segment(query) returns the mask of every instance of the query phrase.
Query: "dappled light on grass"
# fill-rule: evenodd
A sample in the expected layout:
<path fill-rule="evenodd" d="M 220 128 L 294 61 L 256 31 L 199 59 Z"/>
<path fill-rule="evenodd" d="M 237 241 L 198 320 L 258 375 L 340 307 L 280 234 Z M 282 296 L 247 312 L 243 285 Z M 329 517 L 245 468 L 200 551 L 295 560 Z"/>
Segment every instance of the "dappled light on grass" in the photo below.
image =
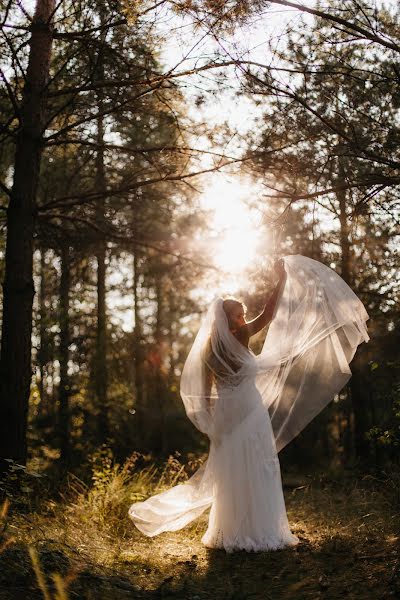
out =
<path fill-rule="evenodd" d="M 317 598 L 327 592 L 333 599 L 347 593 L 351 597 L 376 599 L 378 593 L 384 593 L 388 578 L 382 577 L 383 573 L 389 574 L 396 565 L 396 548 L 399 540 L 398 535 L 392 534 L 391 543 L 387 542 L 383 532 L 395 526 L 394 520 L 388 521 L 386 512 L 382 506 L 382 498 L 376 491 L 359 487 L 357 482 L 346 482 L 345 487 L 338 483 L 306 479 L 302 484 L 284 489 L 292 531 L 301 539 L 298 548 L 266 553 L 250 554 L 241 551 L 229 556 L 223 551 L 205 549 L 199 541 L 206 526 L 206 515 L 193 525 L 180 532 L 160 535 L 159 540 L 147 540 L 136 531 L 132 537 L 136 556 L 147 562 L 140 576 L 140 584 L 145 590 L 158 589 L 161 584 L 173 595 L 202 593 L 205 597 L 222 598 L 244 597 L 265 598 Z M 129 551 L 123 558 L 129 565 Z M 374 557 L 378 550 L 385 558 Z"/>
<path fill-rule="evenodd" d="M 103 456 L 93 470 L 93 484 L 87 486 L 76 478 L 71 479 L 59 502 L 43 500 L 38 513 L 14 513 L 11 520 L 14 541 L 0 555 L 0 584 L 14 587 L 25 585 L 32 598 L 41 598 L 27 548 L 34 548 L 47 581 L 52 582 L 51 573 L 58 573 L 68 584 L 69 598 L 92 596 L 99 600 L 133 597 L 151 599 L 160 597 L 227 599 L 241 598 L 304 599 L 349 597 L 363 599 L 391 598 L 400 590 L 398 577 L 399 509 L 390 490 L 374 480 L 326 473 L 322 476 L 293 474 L 284 476 L 284 492 L 291 529 L 300 539 L 300 544 L 294 548 L 256 554 L 243 552 L 227 555 L 224 551 L 206 549 L 200 541 L 207 524 L 207 514 L 180 531 L 146 539 L 134 526 L 126 515 L 130 504 L 136 498 L 146 497 L 188 477 L 196 464 L 189 467 L 175 456 L 162 466 L 156 467 L 148 458 L 138 455 L 126 465 L 117 466 Z"/>

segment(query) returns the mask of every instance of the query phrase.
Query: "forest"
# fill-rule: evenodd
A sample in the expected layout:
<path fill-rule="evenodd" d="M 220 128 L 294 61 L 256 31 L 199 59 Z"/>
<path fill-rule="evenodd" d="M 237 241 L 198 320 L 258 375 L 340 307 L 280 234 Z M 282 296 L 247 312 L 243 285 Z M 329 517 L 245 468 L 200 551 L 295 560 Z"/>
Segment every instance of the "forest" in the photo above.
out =
<path fill-rule="evenodd" d="M 400 595 L 400 11 L 396 2 L 375 0 L 92 0 L 0 0 L 0 273 L 1 277 L 0 434 L 0 600 L 23 598 L 52 600 L 141 598 L 232 599 L 346 598 L 380 600 Z M 279 455 L 286 504 L 291 525 L 301 542 L 296 549 L 259 554 L 211 552 L 199 544 L 206 517 L 177 532 L 146 539 L 127 518 L 130 504 L 188 479 L 207 458 L 209 442 L 186 417 L 179 389 L 183 366 L 210 302 L 218 295 L 233 295 L 244 302 L 251 319 L 261 311 L 277 279 L 272 268 L 275 258 L 299 254 L 317 260 L 337 272 L 365 305 L 370 342 L 361 344 L 351 364 L 352 377 L 332 401 Z M 265 330 L 253 338 L 251 349 L 257 353 L 265 337 Z"/>

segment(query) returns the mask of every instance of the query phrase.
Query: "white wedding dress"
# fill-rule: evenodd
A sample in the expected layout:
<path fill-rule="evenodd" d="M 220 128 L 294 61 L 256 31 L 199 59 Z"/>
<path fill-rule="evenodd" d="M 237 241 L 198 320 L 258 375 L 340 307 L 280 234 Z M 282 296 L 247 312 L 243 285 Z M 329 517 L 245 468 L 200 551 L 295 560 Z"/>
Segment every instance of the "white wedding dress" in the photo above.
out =
<path fill-rule="evenodd" d="M 229 552 L 236 550 L 256 551 L 273 550 L 296 544 L 299 540 L 291 533 L 286 513 L 281 481 L 280 467 L 269 414 L 255 385 L 254 378 L 246 379 L 235 389 L 219 389 L 219 396 L 215 408 L 215 418 L 219 423 L 217 436 L 211 442 L 209 459 L 213 472 L 213 498 L 207 531 L 201 540 L 209 548 L 223 548 Z"/>
<path fill-rule="evenodd" d="M 257 356 L 240 344 L 229 329 L 221 298 L 217 298 L 210 307 L 186 361 L 181 380 L 181 393 L 187 414 L 196 426 L 210 438 L 210 451 L 207 461 L 188 481 L 131 506 L 128 514 L 140 531 L 149 536 L 180 529 L 210 508 L 208 527 L 201 540 L 205 546 L 227 550 L 268 551 L 295 545 L 299 539 L 290 532 L 283 495 L 278 452 L 288 443 L 333 399 L 350 377 L 349 364 L 359 343 L 369 340 L 365 324 L 368 316 L 362 304 L 347 285 L 334 271 L 314 260 L 299 255 L 284 257 L 286 279 L 261 352 Z M 213 386 L 207 385 L 206 367 L 214 372 Z"/>

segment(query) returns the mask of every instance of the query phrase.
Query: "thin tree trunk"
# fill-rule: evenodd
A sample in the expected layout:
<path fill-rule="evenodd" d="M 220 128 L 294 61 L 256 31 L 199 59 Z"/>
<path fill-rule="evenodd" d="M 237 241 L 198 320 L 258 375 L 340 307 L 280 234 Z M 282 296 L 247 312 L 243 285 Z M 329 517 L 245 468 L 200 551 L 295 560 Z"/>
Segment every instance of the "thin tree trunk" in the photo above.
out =
<path fill-rule="evenodd" d="M 156 326 L 155 333 L 156 351 L 158 358 L 155 375 L 155 402 L 158 418 L 155 423 L 156 429 L 155 439 L 158 440 L 159 446 L 158 450 L 164 455 L 166 453 L 168 445 L 167 424 L 167 419 L 166 412 L 167 410 L 165 392 L 163 382 L 162 368 L 163 356 L 163 335 L 162 328 L 164 317 L 163 303 L 164 305 L 162 275 L 160 274 L 156 281 L 156 297 L 157 303 Z"/>
<path fill-rule="evenodd" d="M 368 459 L 369 447 L 365 435 L 368 428 L 367 423 L 367 416 L 368 404 L 367 389 L 368 383 L 365 378 L 364 367 L 362 359 L 362 350 L 359 349 L 354 358 L 351 365 L 352 375 L 350 383 L 351 396 L 354 420 L 353 425 L 354 447 L 356 458 L 363 462 Z"/>
<path fill-rule="evenodd" d="M 135 324 L 133 337 L 134 373 L 136 422 L 138 435 L 143 436 L 143 418 L 144 414 L 143 397 L 143 363 L 142 340 L 142 327 L 139 300 L 139 267 L 138 250 L 135 246 L 133 258 L 133 286 L 134 308 L 134 316 Z"/>
<path fill-rule="evenodd" d="M 100 240 L 96 254 L 97 264 L 97 328 L 96 351 L 96 393 L 99 410 L 99 431 L 100 439 L 104 440 L 108 434 L 108 429 L 107 366 L 107 350 L 106 327 L 107 320 L 106 313 L 106 245 L 104 240 Z M 98 183 L 103 180 L 104 170 L 103 171 L 104 164 L 99 160 L 97 165 L 98 169 Z M 104 206 L 102 201 L 99 208 L 97 218 L 104 221 Z"/>
<path fill-rule="evenodd" d="M 176 362 L 174 354 L 174 344 L 176 337 L 176 308 L 174 295 L 171 289 L 169 295 L 169 345 L 168 343 L 169 351 L 169 389 L 173 386 L 175 379 L 175 372 Z"/>
<path fill-rule="evenodd" d="M 353 416 L 353 431 L 354 449 L 357 460 L 365 460 L 368 450 L 367 445 L 364 435 L 366 429 L 365 410 L 366 412 L 365 397 L 365 393 L 363 389 L 363 381 L 364 377 L 360 353 L 360 348 L 352 362 L 352 375 L 348 387 L 350 391 Z M 354 283 L 351 247 L 350 232 L 346 210 L 346 190 L 341 190 L 337 192 L 337 198 L 339 202 L 340 237 L 341 253 L 341 276 L 352 288 Z M 344 182 L 344 176 L 343 165 L 339 161 L 339 183 Z"/>
<path fill-rule="evenodd" d="M 346 190 L 341 190 L 337 192 L 337 198 L 339 202 L 340 237 L 341 255 L 341 276 L 347 284 L 351 286 L 353 281 L 351 258 L 351 246 L 350 233 L 347 214 L 346 213 Z"/>
<path fill-rule="evenodd" d="M 95 377 L 97 402 L 99 410 L 99 436 L 102 441 L 106 439 L 108 435 L 108 404 L 107 391 L 108 383 L 107 372 L 106 305 L 106 241 L 102 235 L 96 252 L 97 266 L 97 317 L 96 364 L 96 373 Z M 104 127 L 103 116 L 97 118 L 97 142 L 98 146 L 96 156 L 96 190 L 102 194 L 106 191 L 106 182 L 104 156 Z M 103 229 L 105 222 L 105 207 L 104 198 L 97 201 L 96 216 L 99 226 Z M 104 81 L 104 70 L 103 47 L 100 46 L 98 58 L 97 73 L 99 80 Z M 98 108 L 100 115 L 103 110 L 103 93 L 101 89 L 98 93 Z M 103 15 L 101 11 L 100 18 L 103 23 Z"/>
<path fill-rule="evenodd" d="M 47 345 L 46 334 L 46 328 L 45 324 L 46 316 L 45 300 L 46 296 L 45 277 L 46 264 L 45 260 L 46 256 L 46 252 L 43 248 L 40 252 L 40 278 L 39 301 L 39 339 L 40 337 L 38 356 L 39 379 L 38 386 L 40 396 L 39 413 L 40 416 L 44 416 L 47 412 L 47 400 L 45 380 L 46 374 L 46 366 L 47 362 L 46 357 L 47 354 L 46 349 Z"/>
<path fill-rule="evenodd" d="M 6 471 L 8 464 L 4 459 L 8 458 L 24 464 L 27 458 L 26 430 L 31 378 L 31 354 L 32 308 L 34 292 L 33 277 L 33 239 L 35 223 L 36 199 L 39 177 L 46 106 L 46 85 L 48 80 L 53 36 L 52 14 L 55 4 L 54 0 L 38 0 L 31 28 L 29 60 L 20 114 L 20 128 L 17 137 L 13 185 L 7 215 L 7 236 L 3 290 L 3 315 L 0 372 L 0 471 Z"/>
<path fill-rule="evenodd" d="M 105 260 L 106 254 L 104 244 L 101 244 L 101 247 L 97 253 L 97 307 L 98 312 L 97 325 L 97 332 L 96 387 L 96 393 L 99 410 L 99 434 L 101 439 L 105 440 L 108 434 L 108 408 L 107 385 L 108 381 L 107 372 L 107 363 L 106 354 L 107 350 L 106 331 L 106 288 L 105 284 L 106 272 L 106 267 Z"/>
<path fill-rule="evenodd" d="M 61 250 L 61 268 L 60 291 L 60 345 L 59 349 L 60 371 L 59 402 L 59 426 L 60 448 L 60 459 L 63 464 L 67 464 L 70 453 L 70 412 L 69 407 L 70 385 L 68 370 L 70 338 L 69 313 L 70 281 L 70 250 L 68 245 L 64 245 Z"/>

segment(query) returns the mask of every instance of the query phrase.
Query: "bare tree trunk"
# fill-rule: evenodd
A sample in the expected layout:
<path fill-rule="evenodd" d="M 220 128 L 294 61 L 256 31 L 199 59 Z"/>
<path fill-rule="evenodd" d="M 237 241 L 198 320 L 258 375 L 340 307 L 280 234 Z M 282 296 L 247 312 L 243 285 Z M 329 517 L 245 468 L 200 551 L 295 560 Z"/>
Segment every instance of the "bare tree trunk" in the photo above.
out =
<path fill-rule="evenodd" d="M 60 455 L 60 459 L 63 464 L 67 464 L 70 453 L 70 414 L 69 407 L 70 385 L 68 370 L 70 338 L 69 313 L 70 281 L 70 250 L 68 245 L 64 245 L 61 250 L 61 268 L 60 291 L 60 312 L 59 316 L 60 326 L 60 345 L 59 349 L 60 371 L 59 402 L 59 417 Z"/>
<path fill-rule="evenodd" d="M 133 339 L 134 369 L 135 403 L 137 430 L 138 434 L 142 435 L 144 430 L 143 425 L 144 410 L 143 401 L 143 363 L 142 340 L 142 327 L 139 302 L 139 264 L 137 247 L 135 247 L 133 258 L 133 285 L 134 307 L 134 317 L 135 323 Z"/>
<path fill-rule="evenodd" d="M 43 248 L 40 252 L 40 278 L 39 301 L 39 339 L 40 337 L 38 356 L 39 378 L 38 387 L 40 396 L 39 413 L 40 416 L 44 416 L 47 412 L 47 400 L 45 380 L 46 374 L 46 345 L 46 328 L 45 324 L 46 316 L 45 300 L 46 296 L 45 279 L 45 273 L 46 265 L 45 260 L 46 256 L 46 252 Z"/>
<path fill-rule="evenodd" d="M 168 295 L 169 303 L 169 389 L 173 386 L 175 379 L 175 374 L 176 362 L 174 352 L 174 343 L 176 339 L 176 306 L 173 292 L 170 290 Z"/>
<path fill-rule="evenodd" d="M 353 416 L 353 438 L 355 455 L 358 460 L 364 460 L 368 452 L 367 444 L 364 435 L 366 427 L 365 411 L 366 413 L 365 392 L 363 388 L 364 377 L 362 363 L 359 353 L 363 351 L 359 349 L 351 364 L 352 375 L 348 387 L 350 390 L 351 401 Z M 346 190 L 341 190 L 337 192 L 337 198 L 339 202 L 340 239 L 341 251 L 341 275 L 348 285 L 353 287 L 354 283 L 351 247 L 350 232 L 346 210 Z M 343 165 L 339 161 L 339 183 L 344 182 L 344 176 Z"/>
<path fill-rule="evenodd" d="M 52 13 L 55 5 L 54 0 L 38 0 L 31 27 L 29 60 L 20 114 L 20 128 L 17 137 L 13 185 L 7 215 L 7 236 L 3 301 L 3 315 L 0 372 L 0 472 L 6 470 L 7 464 L 4 459 L 9 458 L 22 463 L 26 463 L 27 453 L 26 430 L 31 378 L 31 354 L 32 306 L 34 293 L 33 276 L 33 239 L 35 223 L 36 199 L 42 150 L 42 140 L 46 107 L 46 86 L 48 79 L 53 37 Z"/>
<path fill-rule="evenodd" d="M 108 416 L 107 379 L 107 350 L 106 327 L 107 320 L 106 313 L 106 245 L 104 240 L 100 240 L 98 249 L 96 253 L 97 265 L 97 329 L 96 352 L 96 393 L 99 410 L 99 436 L 104 441 L 108 434 Z M 103 181 L 104 170 L 103 169 L 104 165 L 100 159 L 97 164 L 98 182 Z M 101 205 L 98 209 L 98 219 L 104 220 L 104 205 L 102 201 Z"/>
<path fill-rule="evenodd" d="M 103 235 L 99 241 L 96 254 L 97 264 L 97 329 L 96 352 L 96 373 L 95 378 L 96 394 L 99 411 L 99 420 L 98 425 L 100 440 L 104 441 L 108 435 L 108 406 L 107 389 L 108 385 L 107 368 L 106 295 L 106 242 Z M 96 190 L 101 193 L 106 192 L 106 182 L 104 156 L 104 126 L 103 117 L 99 116 L 97 120 L 97 142 L 98 146 L 96 156 Z M 104 197 L 97 202 L 96 216 L 99 226 L 104 229 L 105 219 L 105 208 Z M 97 76 L 100 81 L 104 81 L 104 69 L 103 48 L 101 44 L 99 51 L 97 69 Z M 98 108 L 100 115 L 103 110 L 103 92 L 100 88 L 98 95 Z M 100 18 L 103 23 L 103 15 L 101 11 Z"/>
<path fill-rule="evenodd" d="M 158 357 L 158 363 L 155 374 L 155 404 L 158 418 L 155 424 L 156 428 L 155 437 L 158 441 L 160 454 L 166 454 L 168 445 L 167 424 L 167 410 L 165 392 L 165 388 L 163 380 L 162 368 L 163 358 L 163 333 L 162 329 L 164 318 L 164 311 L 163 284 L 162 275 L 157 276 L 156 285 L 156 291 L 157 309 L 155 334 L 156 350 Z"/>
<path fill-rule="evenodd" d="M 365 370 L 362 358 L 362 349 L 359 349 L 354 358 L 351 365 L 352 375 L 350 381 L 350 385 L 353 414 L 353 427 L 354 447 L 356 458 L 362 462 L 368 459 L 369 447 L 365 435 L 368 428 L 367 423 L 367 415 L 369 394 L 367 392 L 368 382 L 365 376 Z"/>
<path fill-rule="evenodd" d="M 348 218 L 346 212 L 346 190 L 341 190 L 337 192 L 337 197 L 339 204 L 340 237 L 341 255 L 341 276 L 347 284 L 351 286 L 353 281 L 351 259 L 351 244 L 349 227 L 348 222 Z"/>
<path fill-rule="evenodd" d="M 107 372 L 107 360 L 106 355 L 107 351 L 106 330 L 106 287 L 105 283 L 106 273 L 106 268 L 105 259 L 106 255 L 105 244 L 102 243 L 96 255 L 97 259 L 97 328 L 96 357 L 96 393 L 99 410 L 99 434 L 101 440 L 105 440 L 108 434 L 108 408 L 107 385 L 108 381 Z"/>

